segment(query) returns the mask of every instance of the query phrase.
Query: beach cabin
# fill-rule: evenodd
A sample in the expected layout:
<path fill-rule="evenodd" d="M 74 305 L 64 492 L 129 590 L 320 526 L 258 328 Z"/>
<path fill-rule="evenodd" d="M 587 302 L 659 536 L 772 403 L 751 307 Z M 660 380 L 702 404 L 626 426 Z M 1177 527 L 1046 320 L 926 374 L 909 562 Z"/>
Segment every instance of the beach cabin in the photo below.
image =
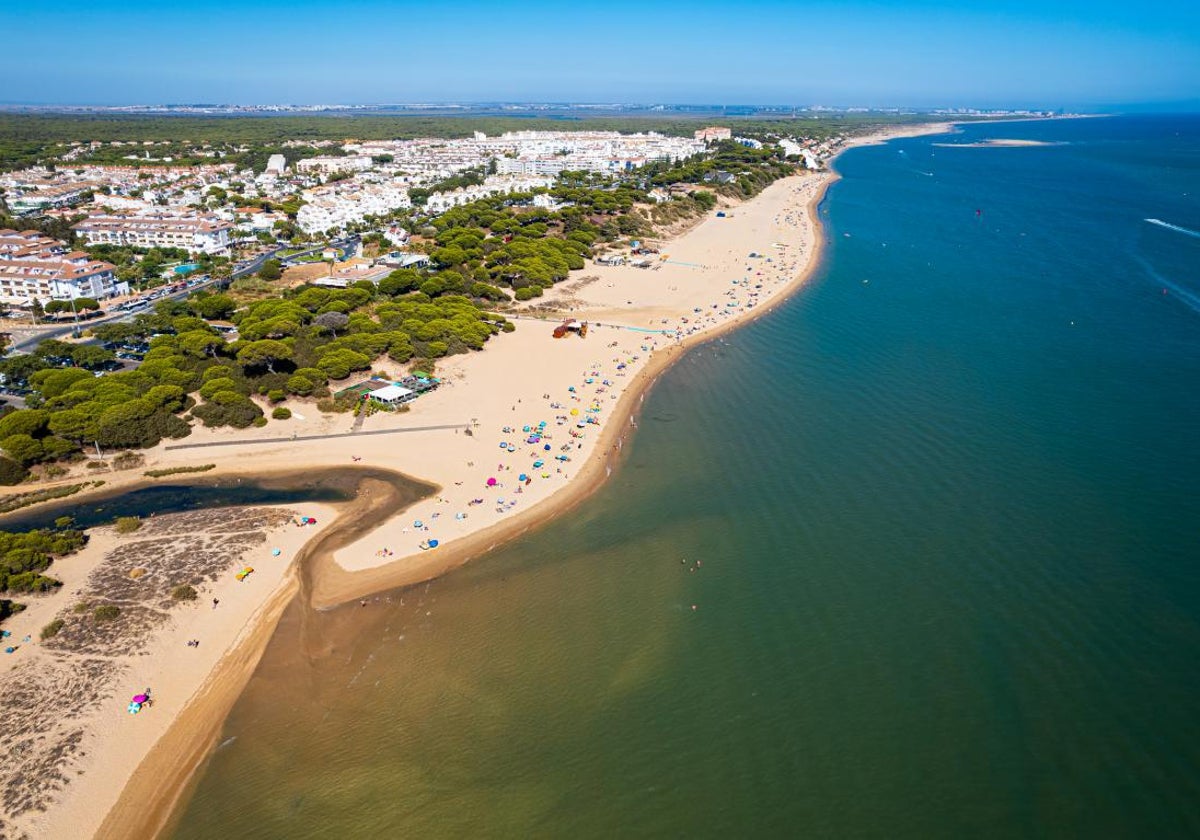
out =
<path fill-rule="evenodd" d="M 416 392 L 398 385 L 392 384 L 369 392 L 368 398 L 379 403 L 389 405 L 397 405 L 409 402 L 417 396 Z"/>

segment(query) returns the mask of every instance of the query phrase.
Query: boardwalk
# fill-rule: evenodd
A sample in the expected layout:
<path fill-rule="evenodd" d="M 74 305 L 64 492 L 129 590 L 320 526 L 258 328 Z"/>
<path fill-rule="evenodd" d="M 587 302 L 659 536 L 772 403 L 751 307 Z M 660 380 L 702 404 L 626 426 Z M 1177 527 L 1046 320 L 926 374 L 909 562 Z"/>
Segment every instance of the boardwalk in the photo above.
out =
<path fill-rule="evenodd" d="M 449 424 L 365 431 L 354 431 L 317 435 L 246 439 L 170 445 L 163 448 L 167 450 L 175 450 L 246 445 L 273 444 L 338 438 L 353 436 L 387 435 L 392 434 L 455 429 L 470 429 L 470 424 Z"/>

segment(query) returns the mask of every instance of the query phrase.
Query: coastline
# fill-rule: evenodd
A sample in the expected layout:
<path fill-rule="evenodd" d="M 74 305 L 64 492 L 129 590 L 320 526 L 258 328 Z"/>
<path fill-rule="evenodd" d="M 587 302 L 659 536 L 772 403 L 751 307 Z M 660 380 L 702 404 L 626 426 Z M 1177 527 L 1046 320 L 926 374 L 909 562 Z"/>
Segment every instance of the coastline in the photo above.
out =
<path fill-rule="evenodd" d="M 254 670 L 287 607 L 300 594 L 303 608 L 330 609 L 370 593 L 414 584 L 436 577 L 572 509 L 594 492 L 617 466 L 645 395 L 665 371 L 689 350 L 762 317 L 801 289 L 821 264 L 826 241 L 817 216 L 820 203 L 839 176 L 833 170 L 778 181 L 780 189 L 795 187 L 798 181 L 812 185 L 801 208 L 789 208 L 803 215 L 809 235 L 802 265 L 752 308 L 655 347 L 605 408 L 605 420 L 573 474 L 521 510 L 463 530 L 435 552 L 401 551 L 398 560 L 381 563 L 346 562 L 347 553 L 366 558 L 362 544 L 422 502 L 397 507 L 377 483 L 365 482 L 364 497 L 340 506 L 336 520 L 298 551 L 285 581 L 273 591 L 161 735 L 128 771 L 123 788 L 109 806 L 91 819 L 95 837 L 147 837 L 160 835 L 219 734 L 221 725 Z M 234 452 L 217 451 L 224 462 L 204 478 L 245 475 L 261 463 L 263 471 L 295 470 L 296 450 L 286 446 L 256 449 L 233 445 Z M 899 128 L 852 140 L 841 151 L 896 138 L 949 131 L 950 123 Z M 190 455 L 158 449 L 147 466 L 171 466 L 189 463 Z M 345 465 L 346 447 L 331 446 L 312 466 Z M 437 475 L 414 458 L 414 465 L 386 465 L 408 476 Z M 127 482 L 118 477 L 104 487 L 104 494 L 147 482 L 136 472 Z M 330 431 L 346 419 L 337 415 L 311 421 L 312 431 Z M 424 480 L 436 495 L 458 483 L 439 477 Z M 760 196 L 734 208 L 739 216 L 765 204 Z M 531 321 L 523 332 L 536 337 L 540 328 Z M 432 438 L 432 434 L 421 432 L 414 450 Z M 207 430 L 197 437 L 216 441 L 221 435 Z M 597 342 L 611 337 L 608 332 L 592 333 Z M 639 314 L 664 314 L 650 305 Z M 632 274 L 630 283 L 638 283 L 648 275 Z M 611 317 L 603 307 L 586 310 Z M 496 353 L 491 347 L 471 360 Z M 582 345 L 565 344 L 558 346 L 573 351 Z M 211 450 L 199 457 L 212 461 Z M 675 250 L 676 240 L 663 246 Z"/>

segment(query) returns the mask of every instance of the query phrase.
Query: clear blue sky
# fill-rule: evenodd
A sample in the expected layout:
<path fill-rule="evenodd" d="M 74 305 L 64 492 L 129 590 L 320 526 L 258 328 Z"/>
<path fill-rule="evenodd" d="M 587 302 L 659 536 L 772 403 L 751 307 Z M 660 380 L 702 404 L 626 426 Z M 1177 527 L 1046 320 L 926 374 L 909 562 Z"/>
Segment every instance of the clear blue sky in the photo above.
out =
<path fill-rule="evenodd" d="M 632 2 L 422 2 L 267 0 L 179 2 L 175 0 L 2 0 L 0 30 L 6 65 L 0 102 L 95 104 L 212 102 L 225 103 L 351 103 L 494 100 L 759 104 L 965 105 L 1073 107 L 1117 103 L 1200 102 L 1200 0 L 925 0 L 834 3 L 645 0 Z"/>

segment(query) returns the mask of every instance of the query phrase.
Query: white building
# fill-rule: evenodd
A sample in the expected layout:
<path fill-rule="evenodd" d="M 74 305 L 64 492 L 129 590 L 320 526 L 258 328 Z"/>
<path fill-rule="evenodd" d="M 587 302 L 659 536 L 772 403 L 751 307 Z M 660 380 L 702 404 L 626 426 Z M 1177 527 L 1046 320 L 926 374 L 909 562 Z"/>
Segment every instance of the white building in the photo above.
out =
<path fill-rule="evenodd" d="M 29 306 L 36 299 L 43 305 L 52 300 L 69 300 L 87 297 L 99 300 L 129 293 L 128 283 L 116 280 L 112 264 L 92 259 L 84 252 L 69 252 L 64 244 L 34 231 L 21 232 L 0 229 L 0 302 L 11 305 Z"/>
<path fill-rule="evenodd" d="M 804 149 L 799 143 L 789 138 L 784 138 L 779 140 L 778 144 L 783 152 L 785 157 L 801 156 Z"/>
<path fill-rule="evenodd" d="M 372 168 L 372 160 L 370 156 L 323 156 L 300 160 L 296 164 L 296 171 L 303 174 L 312 174 L 326 176 L 339 172 L 360 172 Z"/>
<path fill-rule="evenodd" d="M 280 154 L 273 154 L 269 156 L 267 165 L 263 174 L 276 175 L 283 175 L 286 169 L 286 159 L 284 155 Z"/>
<path fill-rule="evenodd" d="M 182 248 L 193 254 L 222 254 L 228 251 L 233 224 L 213 216 L 176 216 L 156 215 L 136 216 L 94 215 L 76 224 L 73 229 L 91 244 L 110 244 L 142 248 L 161 247 Z"/>
<path fill-rule="evenodd" d="M 352 179 L 305 191 L 302 195 L 306 202 L 300 209 L 297 216 L 297 225 L 307 233 L 320 233 L 343 228 L 362 221 L 368 216 L 384 216 L 396 210 L 411 207 L 407 187 L 397 183 L 365 184 Z"/>

